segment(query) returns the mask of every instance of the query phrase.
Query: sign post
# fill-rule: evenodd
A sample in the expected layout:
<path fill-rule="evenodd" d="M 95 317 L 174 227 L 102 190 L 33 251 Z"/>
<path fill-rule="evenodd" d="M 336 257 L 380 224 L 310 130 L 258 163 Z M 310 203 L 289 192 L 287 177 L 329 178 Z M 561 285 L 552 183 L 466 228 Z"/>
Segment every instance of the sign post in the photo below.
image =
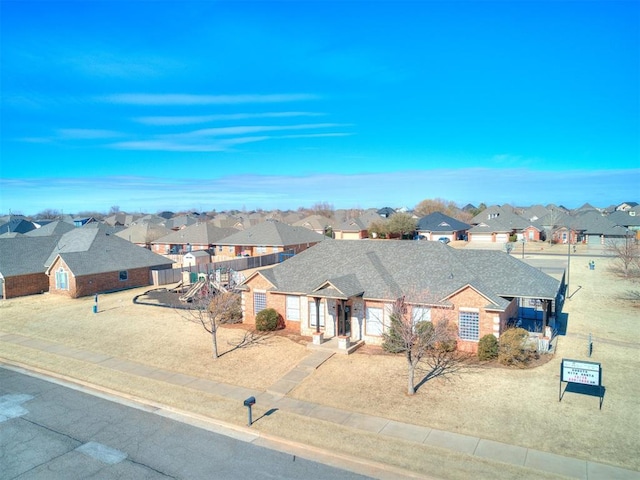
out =
<path fill-rule="evenodd" d="M 602 384 L 602 368 L 600 363 L 566 359 L 562 359 L 561 366 L 559 392 L 559 401 L 561 401 L 564 393 L 562 390 L 562 383 L 585 385 L 589 387 L 597 387 L 600 399 L 599 404 L 600 410 L 602 406 L 604 394 L 604 388 Z"/>

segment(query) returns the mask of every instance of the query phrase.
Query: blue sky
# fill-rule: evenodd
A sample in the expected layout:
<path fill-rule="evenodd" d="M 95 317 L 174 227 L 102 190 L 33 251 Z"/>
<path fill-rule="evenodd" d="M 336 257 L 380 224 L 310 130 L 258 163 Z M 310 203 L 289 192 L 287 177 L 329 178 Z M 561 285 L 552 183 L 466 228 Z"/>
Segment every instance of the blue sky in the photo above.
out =
<path fill-rule="evenodd" d="M 326 201 L 337 208 L 414 206 L 423 199 L 439 197 L 459 203 L 561 204 L 574 208 L 586 202 L 599 206 L 640 200 L 640 1 L 357 1 L 86 1 L 1 1 L 1 132 L 0 211 L 30 214 L 52 207 L 70 213 L 86 210 L 108 211 L 113 204 L 128 212 L 192 209 L 201 210 L 296 208 Z"/>

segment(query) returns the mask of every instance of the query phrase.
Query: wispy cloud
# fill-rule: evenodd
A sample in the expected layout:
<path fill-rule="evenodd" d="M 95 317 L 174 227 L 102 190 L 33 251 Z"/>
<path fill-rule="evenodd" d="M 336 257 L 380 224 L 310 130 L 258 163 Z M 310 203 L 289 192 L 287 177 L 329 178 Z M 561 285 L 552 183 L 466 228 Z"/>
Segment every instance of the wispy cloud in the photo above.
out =
<path fill-rule="evenodd" d="M 316 112 L 275 112 L 253 113 L 219 114 L 211 115 L 189 116 L 149 116 L 134 118 L 133 120 L 142 124 L 158 126 L 172 126 L 187 125 L 220 121 L 229 121 L 251 119 L 278 118 L 305 117 L 322 116 L 327 114 Z"/>
<path fill-rule="evenodd" d="M 338 128 L 351 126 L 347 124 L 329 123 L 319 123 L 315 124 L 304 124 L 282 125 L 253 125 L 209 128 L 207 129 L 201 129 L 186 133 L 171 135 L 172 138 L 216 137 L 221 136 L 241 135 L 254 133 L 280 131 L 293 130 L 303 130 L 329 128 Z"/>
<path fill-rule="evenodd" d="M 123 93 L 125 94 L 114 94 L 98 97 L 98 100 L 110 103 L 136 105 L 161 106 L 172 106 L 215 105 L 258 104 L 281 103 L 316 100 L 320 98 L 318 95 L 305 93 L 261 94 L 217 95 L 174 94 Z"/>
<path fill-rule="evenodd" d="M 140 139 L 111 143 L 107 147 L 120 150 L 138 150 L 178 152 L 220 152 L 227 151 L 238 145 L 253 143 L 268 140 L 309 138 L 336 137 L 351 135 L 349 132 L 327 132 L 275 135 L 256 135 L 261 133 L 303 130 L 316 130 L 344 128 L 351 125 L 334 123 L 316 123 L 312 124 L 266 125 L 250 125 L 226 127 L 219 127 L 195 130 L 188 132 L 161 134 L 152 135 L 145 139 Z"/>
<path fill-rule="evenodd" d="M 327 133 L 280 135 L 244 136 L 230 138 L 214 139 L 206 141 L 199 139 L 189 141 L 185 138 L 180 138 L 175 140 L 167 139 L 116 142 L 109 145 L 110 148 L 121 150 L 157 151 L 178 152 L 219 152 L 228 151 L 239 145 L 264 141 L 268 140 L 291 139 L 332 137 L 339 137 L 351 135 L 350 133 L 336 132 L 329 132 Z"/>
<path fill-rule="evenodd" d="M 67 140 L 81 140 L 85 139 L 87 140 L 104 139 L 118 137 L 122 137 L 123 134 L 112 130 L 96 129 L 58 129 L 57 132 L 60 139 Z"/>
<path fill-rule="evenodd" d="M 257 142 L 271 138 L 267 136 L 254 136 L 252 137 L 243 137 L 227 139 L 222 139 L 204 143 L 192 143 L 178 142 L 166 140 L 151 140 L 133 141 L 117 142 L 109 145 L 112 149 L 127 150 L 181 152 L 219 152 L 226 151 L 236 145 Z"/>

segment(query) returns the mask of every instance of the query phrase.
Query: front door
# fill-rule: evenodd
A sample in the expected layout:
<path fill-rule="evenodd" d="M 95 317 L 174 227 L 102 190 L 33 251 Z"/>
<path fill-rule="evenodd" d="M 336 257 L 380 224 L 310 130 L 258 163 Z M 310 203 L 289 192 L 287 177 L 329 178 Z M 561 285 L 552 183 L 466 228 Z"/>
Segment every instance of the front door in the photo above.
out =
<path fill-rule="evenodd" d="M 350 319 L 350 311 L 351 307 L 349 305 L 345 305 L 343 310 L 343 307 L 342 303 L 338 303 L 337 307 L 338 319 L 338 335 L 346 336 L 350 336 L 350 328 L 351 324 Z"/>

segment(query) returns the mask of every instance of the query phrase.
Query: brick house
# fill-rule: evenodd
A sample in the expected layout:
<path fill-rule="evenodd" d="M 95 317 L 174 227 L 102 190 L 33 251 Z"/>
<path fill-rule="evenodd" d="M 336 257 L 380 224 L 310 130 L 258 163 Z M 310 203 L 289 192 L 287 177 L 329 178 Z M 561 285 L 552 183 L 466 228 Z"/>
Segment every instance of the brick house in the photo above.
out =
<path fill-rule="evenodd" d="M 329 239 L 325 235 L 319 234 L 305 227 L 299 226 L 293 226 L 274 220 L 267 220 L 242 231 L 237 232 L 219 241 L 216 255 L 229 256 L 253 256 L 290 251 L 297 254 L 320 242 Z"/>
<path fill-rule="evenodd" d="M 509 325 L 522 318 L 540 318 L 539 329 L 543 333 L 561 307 L 563 283 L 503 252 L 482 250 L 457 250 L 438 242 L 420 242 L 363 240 L 356 242 L 332 241 L 328 240 L 272 268 L 256 271 L 242 283 L 243 322 L 250 324 L 255 323 L 255 315 L 264 308 L 275 308 L 290 328 L 298 329 L 302 335 L 308 336 L 318 331 L 329 337 L 338 336 L 347 337 L 352 341 L 380 345 L 389 326 L 392 305 L 402 295 L 410 305 L 413 318 L 437 322 L 445 316 L 458 327 L 458 349 L 476 353 L 479 339 L 488 334 L 499 336 Z"/>
<path fill-rule="evenodd" d="M 151 284 L 151 270 L 171 268 L 172 262 L 166 258 L 111 234 L 103 228 L 82 228 L 69 232 L 61 237 L 56 247 L 50 255 L 46 262 L 50 293 L 66 295 L 75 298 L 103 292 L 114 291 Z"/>
<path fill-rule="evenodd" d="M 468 230 L 468 242 L 485 243 L 508 243 L 511 237 L 515 232 L 512 228 L 504 225 L 494 218 L 475 225 Z"/>
<path fill-rule="evenodd" d="M 0 295 L 5 299 L 28 295 L 43 293 L 49 290 L 49 279 L 45 272 L 45 263 L 50 254 L 54 249 L 61 236 L 28 236 L 6 237 L 0 238 Z"/>
<path fill-rule="evenodd" d="M 157 238 L 150 242 L 152 251 L 158 254 L 177 254 L 200 250 L 207 250 L 213 253 L 220 240 L 238 231 L 237 229 L 229 227 L 219 227 L 210 222 L 199 222 Z"/>
<path fill-rule="evenodd" d="M 541 241 L 545 240 L 545 236 L 544 227 L 532 224 L 527 227 L 523 229 L 521 237 L 519 240 L 524 240 L 525 242 L 534 241 Z"/>
<path fill-rule="evenodd" d="M 472 227 L 468 224 L 446 215 L 440 212 L 434 212 L 426 216 L 420 218 L 417 223 L 416 230 L 417 234 L 422 236 L 427 240 L 437 240 L 441 238 L 446 238 L 451 241 L 465 239 L 467 236 L 467 231 Z"/>

